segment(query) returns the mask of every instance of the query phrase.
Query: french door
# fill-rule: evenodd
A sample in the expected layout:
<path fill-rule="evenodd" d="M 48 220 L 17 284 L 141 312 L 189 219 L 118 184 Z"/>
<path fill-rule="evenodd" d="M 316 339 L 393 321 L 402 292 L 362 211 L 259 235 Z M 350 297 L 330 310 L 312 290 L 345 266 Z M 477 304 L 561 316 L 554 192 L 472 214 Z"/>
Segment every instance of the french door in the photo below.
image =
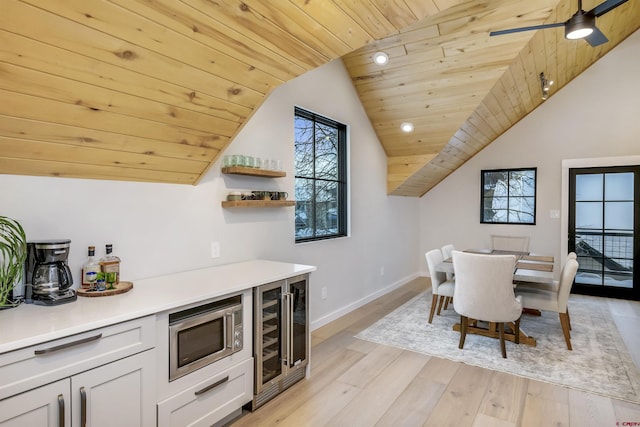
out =
<path fill-rule="evenodd" d="M 618 166 L 614 167 L 582 168 L 569 170 L 569 194 L 568 249 L 578 255 L 579 268 L 572 291 L 577 293 L 631 299 L 640 299 L 640 286 L 634 273 L 639 264 L 640 210 L 640 166 Z"/>

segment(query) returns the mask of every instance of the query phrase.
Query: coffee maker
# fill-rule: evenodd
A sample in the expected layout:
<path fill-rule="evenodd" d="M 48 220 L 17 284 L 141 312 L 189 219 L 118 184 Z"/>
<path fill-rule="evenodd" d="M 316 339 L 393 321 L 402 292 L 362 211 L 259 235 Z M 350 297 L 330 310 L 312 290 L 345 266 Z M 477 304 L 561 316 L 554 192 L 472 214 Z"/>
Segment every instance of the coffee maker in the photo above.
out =
<path fill-rule="evenodd" d="M 72 275 L 67 262 L 71 240 L 46 240 L 27 242 L 27 258 L 25 266 L 25 302 L 40 305 L 56 305 L 71 302 L 77 299 L 76 293 L 71 287 L 73 283 Z"/>

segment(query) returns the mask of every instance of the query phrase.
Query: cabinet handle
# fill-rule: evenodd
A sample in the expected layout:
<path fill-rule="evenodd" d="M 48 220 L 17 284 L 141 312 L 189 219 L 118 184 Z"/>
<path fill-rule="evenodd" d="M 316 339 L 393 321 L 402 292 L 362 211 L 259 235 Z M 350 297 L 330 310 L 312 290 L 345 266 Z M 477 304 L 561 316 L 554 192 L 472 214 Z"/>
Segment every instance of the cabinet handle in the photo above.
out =
<path fill-rule="evenodd" d="M 195 396 L 198 396 L 203 394 L 225 383 L 229 380 L 229 379 L 228 375 L 220 380 L 200 390 L 195 392 Z"/>
<path fill-rule="evenodd" d="M 64 398 L 62 394 L 59 394 L 58 397 L 59 417 L 59 427 L 65 427 L 65 415 L 64 410 L 65 412 L 65 407 Z"/>
<path fill-rule="evenodd" d="M 86 343 L 98 340 L 102 337 L 102 333 L 97 334 L 97 335 L 81 339 L 78 340 L 44 349 L 34 351 L 34 355 L 42 355 L 62 350 L 67 348 Z"/>
<path fill-rule="evenodd" d="M 81 407 L 81 427 L 86 427 L 87 409 L 87 401 L 86 392 L 84 387 L 80 387 Z"/>

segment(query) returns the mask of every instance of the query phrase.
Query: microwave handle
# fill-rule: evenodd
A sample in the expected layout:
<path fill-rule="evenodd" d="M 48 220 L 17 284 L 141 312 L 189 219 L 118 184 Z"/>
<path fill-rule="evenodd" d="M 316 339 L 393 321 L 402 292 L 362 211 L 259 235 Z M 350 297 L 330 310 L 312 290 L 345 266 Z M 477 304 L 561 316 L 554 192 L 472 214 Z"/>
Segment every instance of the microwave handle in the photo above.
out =
<path fill-rule="evenodd" d="M 233 312 L 229 312 L 227 313 L 226 314 L 226 320 L 225 318 L 226 324 L 226 345 L 227 349 L 232 350 L 233 350 L 234 342 L 234 333 L 233 329 L 234 323 L 234 316 Z"/>

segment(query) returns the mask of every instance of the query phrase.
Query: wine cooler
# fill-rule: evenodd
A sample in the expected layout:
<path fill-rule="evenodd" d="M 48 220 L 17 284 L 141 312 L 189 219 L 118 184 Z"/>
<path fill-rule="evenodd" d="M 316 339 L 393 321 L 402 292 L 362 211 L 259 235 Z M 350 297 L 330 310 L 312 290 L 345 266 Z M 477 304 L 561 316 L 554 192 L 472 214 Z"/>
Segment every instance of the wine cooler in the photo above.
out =
<path fill-rule="evenodd" d="M 257 408 L 293 384 L 305 377 L 310 347 L 308 311 L 308 275 L 305 274 L 254 288 L 254 335 L 255 385 L 252 409 Z"/>

